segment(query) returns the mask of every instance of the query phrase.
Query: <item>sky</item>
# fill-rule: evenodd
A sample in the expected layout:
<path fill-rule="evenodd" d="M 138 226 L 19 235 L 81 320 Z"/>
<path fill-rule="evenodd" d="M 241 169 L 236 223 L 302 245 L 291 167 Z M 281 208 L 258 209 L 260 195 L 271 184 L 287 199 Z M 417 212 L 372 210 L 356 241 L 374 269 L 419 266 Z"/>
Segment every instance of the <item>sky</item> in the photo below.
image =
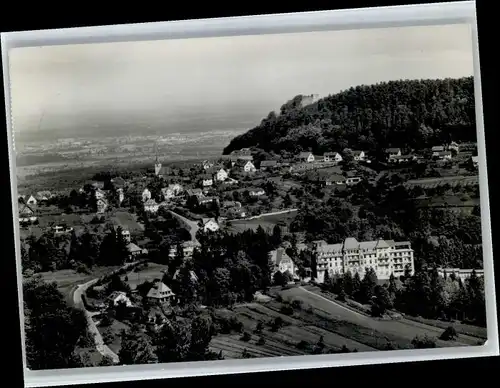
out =
<path fill-rule="evenodd" d="M 469 25 L 449 25 L 358 30 L 153 41 L 16 48 L 9 53 L 12 112 L 15 133 L 35 133 L 45 137 L 66 131 L 68 137 L 91 128 L 98 128 L 101 135 L 108 133 L 118 135 L 123 131 L 155 128 L 165 132 L 252 128 L 272 110 L 276 110 L 288 100 L 299 94 L 317 94 L 327 96 L 356 85 L 401 79 L 420 79 L 469 76 L 473 74 L 472 40 Z"/>

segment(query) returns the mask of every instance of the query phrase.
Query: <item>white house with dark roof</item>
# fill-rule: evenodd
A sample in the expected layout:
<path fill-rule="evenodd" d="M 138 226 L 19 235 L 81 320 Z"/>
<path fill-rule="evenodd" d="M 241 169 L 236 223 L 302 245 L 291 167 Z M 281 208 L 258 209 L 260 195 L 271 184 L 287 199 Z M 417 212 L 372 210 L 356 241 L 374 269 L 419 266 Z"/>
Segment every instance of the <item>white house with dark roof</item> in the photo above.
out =
<path fill-rule="evenodd" d="M 325 162 L 331 162 L 340 163 L 343 159 L 339 152 L 328 152 L 323 155 L 323 157 Z"/>
<path fill-rule="evenodd" d="M 219 230 L 220 229 L 219 225 L 215 219 L 213 218 L 203 218 L 202 220 L 203 230 L 206 232 L 215 232 Z"/>
<path fill-rule="evenodd" d="M 38 202 L 36 198 L 32 195 L 30 195 L 28 199 L 24 202 L 27 204 L 32 206 L 36 206 Z"/>
<path fill-rule="evenodd" d="M 303 162 L 311 163 L 315 161 L 315 157 L 312 152 L 301 152 L 298 157 L 299 160 Z"/>
<path fill-rule="evenodd" d="M 156 304 L 160 304 L 172 302 L 175 297 L 175 295 L 170 288 L 161 281 L 157 281 L 150 290 L 147 295 L 147 299 L 149 303 Z"/>
<path fill-rule="evenodd" d="M 96 189 L 94 193 L 95 197 L 97 200 L 106 198 L 106 192 L 99 188 L 97 189 Z"/>
<path fill-rule="evenodd" d="M 445 151 L 438 152 L 434 154 L 433 152 L 433 158 L 437 158 L 439 160 L 448 160 L 452 159 L 452 152 L 450 151 L 445 150 Z"/>
<path fill-rule="evenodd" d="M 123 303 L 128 307 L 132 307 L 134 305 L 133 304 L 124 291 L 114 291 L 109 295 L 107 299 L 109 303 L 113 306 L 117 306 L 118 304 Z"/>
<path fill-rule="evenodd" d="M 387 148 L 385 151 L 386 157 L 389 162 L 392 158 L 396 157 L 401 156 L 401 149 L 399 148 Z"/>
<path fill-rule="evenodd" d="M 366 156 L 364 151 L 360 150 L 354 150 L 353 152 L 352 150 L 353 159 L 356 161 L 364 161 Z"/>
<path fill-rule="evenodd" d="M 373 268 L 379 280 L 388 280 L 391 274 L 397 277 L 404 275 L 406 267 L 412 275 L 414 272 L 414 263 L 413 250 L 409 241 L 397 242 L 390 240 L 358 241 L 354 238 L 346 238 L 343 243 L 332 244 L 328 244 L 324 241 L 317 241 L 313 243 L 318 254 L 317 273 L 318 271 L 318 282 L 323 282 L 326 270 L 332 275 L 337 274 L 341 275 L 348 271 L 352 274 L 358 273 L 362 279 L 368 268 Z"/>
<path fill-rule="evenodd" d="M 145 202 L 151 199 L 152 194 L 148 188 L 145 188 L 142 193 L 142 201 Z"/>
<path fill-rule="evenodd" d="M 220 182 L 224 182 L 228 177 L 228 173 L 224 168 L 220 168 L 216 173 L 215 176 L 215 180 Z"/>
<path fill-rule="evenodd" d="M 471 158 L 471 162 L 473 166 L 473 167 L 478 168 L 479 164 L 479 160 L 478 156 L 472 156 Z"/>
<path fill-rule="evenodd" d="M 260 169 L 263 170 L 270 170 L 276 167 L 277 167 L 277 161 L 275 160 L 265 160 L 260 162 Z"/>
<path fill-rule="evenodd" d="M 238 159 L 235 164 L 234 167 L 240 169 L 244 172 L 247 173 L 251 173 L 256 172 L 257 169 L 251 160 Z"/>
<path fill-rule="evenodd" d="M 281 247 L 271 252 L 271 261 L 274 265 L 273 274 L 279 271 L 279 272 L 283 273 L 287 272 L 291 275 L 295 277 L 296 275 L 296 269 L 293 261 L 286 253 L 284 248 Z"/>
<path fill-rule="evenodd" d="M 97 209 L 97 213 L 101 214 L 105 212 L 108 206 L 108 203 L 106 199 L 104 198 L 99 198 L 101 199 L 97 199 L 96 203 Z"/>
<path fill-rule="evenodd" d="M 36 213 L 34 206 L 27 204 L 20 204 L 19 209 L 19 221 L 22 222 L 33 222 L 37 220 Z"/>

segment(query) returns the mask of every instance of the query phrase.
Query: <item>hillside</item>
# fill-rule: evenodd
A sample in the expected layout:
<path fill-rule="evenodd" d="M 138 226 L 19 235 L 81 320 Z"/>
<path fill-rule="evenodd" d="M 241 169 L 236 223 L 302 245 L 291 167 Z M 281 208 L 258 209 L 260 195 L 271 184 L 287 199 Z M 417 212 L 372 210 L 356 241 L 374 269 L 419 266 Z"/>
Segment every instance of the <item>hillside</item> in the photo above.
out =
<path fill-rule="evenodd" d="M 224 150 L 224 154 L 243 148 L 253 147 L 280 154 L 309 150 L 319 154 L 328 151 L 342 151 L 345 147 L 368 150 L 377 153 L 387 147 L 422 147 L 452 139 L 458 141 L 476 141 L 474 89 L 473 76 L 459 79 L 423 80 L 406 80 L 386 82 L 373 85 L 362 85 L 324 98 L 307 105 L 302 103 L 304 96 L 297 96 L 282 106 L 279 113 L 271 112 L 262 121 L 260 125 L 234 138 Z"/>

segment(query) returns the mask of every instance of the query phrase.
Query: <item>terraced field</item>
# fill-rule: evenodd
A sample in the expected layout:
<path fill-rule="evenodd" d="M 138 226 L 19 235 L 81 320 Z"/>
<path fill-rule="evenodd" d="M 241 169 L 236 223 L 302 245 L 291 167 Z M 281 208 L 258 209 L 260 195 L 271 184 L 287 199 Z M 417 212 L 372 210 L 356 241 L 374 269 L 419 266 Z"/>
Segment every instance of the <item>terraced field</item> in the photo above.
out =
<path fill-rule="evenodd" d="M 284 304 L 274 299 L 265 303 L 250 303 L 236 307 L 231 311 L 224 310 L 224 316 L 235 317 L 242 323 L 244 332 L 251 335 L 244 339 L 240 333 L 222 334 L 214 338 L 211 343 L 212 351 L 222 352 L 226 359 L 241 358 L 244 350 L 253 357 L 267 357 L 311 354 L 314 346 L 322 336 L 326 351 L 334 352 L 346 347 L 351 351 L 365 351 L 384 350 L 388 348 L 403 349 L 412 348 L 411 341 L 417 336 L 434 338 L 438 347 L 468 346 L 477 345 L 480 338 L 461 333 L 455 341 L 443 341 L 438 339 L 444 328 L 403 318 L 399 320 L 383 320 L 370 317 L 343 306 L 318 294 L 300 287 L 295 287 L 278 292 L 285 303 L 299 300 L 302 306 L 294 308 L 293 314 L 289 315 L 284 314 L 282 308 Z M 283 325 L 277 330 L 272 330 L 272 323 L 278 316 L 282 319 Z M 258 335 L 255 331 L 260 321 L 264 329 Z M 298 345 L 303 340 L 310 346 L 305 347 Z"/>

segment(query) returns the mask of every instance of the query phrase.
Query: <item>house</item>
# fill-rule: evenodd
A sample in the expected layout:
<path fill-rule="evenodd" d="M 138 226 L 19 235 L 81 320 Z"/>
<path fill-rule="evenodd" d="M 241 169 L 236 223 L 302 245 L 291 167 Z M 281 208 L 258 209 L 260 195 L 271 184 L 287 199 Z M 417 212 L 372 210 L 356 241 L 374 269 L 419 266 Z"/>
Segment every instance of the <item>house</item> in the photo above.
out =
<path fill-rule="evenodd" d="M 237 201 L 223 201 L 222 206 L 224 208 L 241 208 L 242 206 L 241 202 Z"/>
<path fill-rule="evenodd" d="M 96 201 L 97 209 L 97 213 L 100 214 L 104 213 L 106 210 L 108 206 L 108 203 L 106 199 L 105 198 L 101 198 Z"/>
<path fill-rule="evenodd" d="M 189 273 L 190 279 L 192 283 L 195 283 L 199 281 L 198 277 L 194 271 L 190 270 Z M 173 280 L 177 280 L 179 278 L 180 274 L 180 269 L 177 269 L 175 272 L 174 277 L 173 275 Z"/>
<path fill-rule="evenodd" d="M 364 151 L 360 150 L 356 150 L 351 152 L 355 161 L 364 161 L 366 156 Z"/>
<path fill-rule="evenodd" d="M 201 183 L 203 187 L 209 187 L 213 185 L 213 177 L 209 174 L 203 174 L 201 177 Z"/>
<path fill-rule="evenodd" d="M 192 197 L 194 196 L 198 198 L 199 199 L 200 199 L 205 196 L 204 195 L 201 189 L 197 188 L 193 189 L 187 189 L 185 192 L 186 196 L 188 197 Z"/>
<path fill-rule="evenodd" d="M 435 154 L 437 155 L 434 155 L 433 153 L 433 157 L 438 159 L 439 160 L 449 160 L 452 158 L 452 154 L 451 151 L 442 151 Z"/>
<path fill-rule="evenodd" d="M 470 269 L 448 268 L 438 268 L 437 271 L 439 276 L 443 277 L 447 277 L 452 275 L 456 277 L 458 279 L 459 278 L 463 281 L 471 277 L 473 272 L 475 272 L 476 276 L 479 277 L 484 277 L 484 270 L 482 269 Z"/>
<path fill-rule="evenodd" d="M 207 170 L 213 167 L 214 165 L 214 163 L 210 161 L 206 160 L 205 159 L 202 163 L 202 166 L 204 170 Z"/>
<path fill-rule="evenodd" d="M 131 236 L 130 231 L 126 230 L 122 230 L 121 233 L 124 239 L 127 243 L 130 243 L 131 239 Z"/>
<path fill-rule="evenodd" d="M 149 200 L 150 198 L 151 200 L 151 193 L 149 189 L 147 188 L 145 188 L 142 193 L 142 201 L 145 202 Z"/>
<path fill-rule="evenodd" d="M 106 198 L 106 192 L 105 192 L 101 189 L 97 189 L 94 194 L 96 199 L 97 199 L 97 200 Z"/>
<path fill-rule="evenodd" d="M 35 209 L 30 205 L 26 204 L 22 204 L 19 210 L 19 221 L 22 222 L 32 222 L 36 221 L 37 218 L 35 214 Z"/>
<path fill-rule="evenodd" d="M 323 155 L 323 157 L 325 162 L 333 162 L 338 163 L 342 161 L 343 159 L 341 155 L 337 152 L 328 152 Z"/>
<path fill-rule="evenodd" d="M 225 181 L 228 177 L 228 172 L 223 168 L 221 168 L 216 172 L 215 177 L 216 181 L 220 181 L 221 182 Z"/>
<path fill-rule="evenodd" d="M 211 196 L 205 196 L 207 197 L 199 198 L 198 200 L 200 205 L 201 204 L 213 203 L 214 201 L 218 203 L 220 198 Z"/>
<path fill-rule="evenodd" d="M 416 160 L 416 156 L 408 154 L 409 155 L 405 155 L 395 156 L 393 157 L 388 160 L 390 163 L 398 163 L 396 164 L 403 163 L 408 163 Z"/>
<path fill-rule="evenodd" d="M 453 140 L 448 146 L 448 150 L 451 151 L 455 151 L 453 152 L 458 153 L 459 151 L 459 147 L 458 143 L 454 142 Z"/>
<path fill-rule="evenodd" d="M 36 198 L 32 195 L 31 194 L 26 202 L 25 202 L 27 205 L 36 206 L 38 202 Z"/>
<path fill-rule="evenodd" d="M 439 157 L 439 153 L 444 152 L 445 150 L 443 146 L 433 146 L 431 150 L 432 152 L 432 157 Z"/>
<path fill-rule="evenodd" d="M 352 177 L 347 177 L 345 183 L 348 185 L 353 185 L 357 184 L 361 182 L 362 178 L 358 176 L 350 176 Z"/>
<path fill-rule="evenodd" d="M 169 184 L 168 187 L 164 188 L 161 189 L 162 195 L 165 200 L 171 199 L 176 197 L 177 196 L 182 193 L 183 189 L 182 185 L 175 183 L 177 184 Z"/>
<path fill-rule="evenodd" d="M 389 148 L 385 150 L 385 152 L 386 156 L 389 161 L 393 158 L 399 156 L 401 156 L 401 149 L 399 148 Z"/>
<path fill-rule="evenodd" d="M 118 304 L 123 303 L 128 307 L 132 307 L 133 305 L 131 301 L 127 296 L 125 292 L 121 291 L 114 291 L 109 295 L 107 299 L 109 303 L 113 306 L 117 306 Z"/>
<path fill-rule="evenodd" d="M 126 183 L 126 181 L 121 177 L 116 177 L 112 179 L 111 178 L 111 183 L 112 183 L 114 188 L 117 189 L 122 189 L 125 187 Z"/>
<path fill-rule="evenodd" d="M 252 161 L 248 160 L 238 159 L 235 164 L 234 167 L 235 167 L 242 170 L 243 172 L 248 173 L 252 173 L 256 171 L 256 168 Z"/>
<path fill-rule="evenodd" d="M 134 258 L 146 252 L 134 243 L 128 243 L 126 247 L 129 253 L 129 255 L 128 260 L 133 261 Z"/>
<path fill-rule="evenodd" d="M 157 281 L 150 290 L 147 295 L 147 301 L 153 304 L 157 304 L 170 303 L 175 297 L 175 295 L 170 288 L 160 281 Z"/>
<path fill-rule="evenodd" d="M 118 201 L 120 205 L 124 200 L 125 198 L 124 194 L 123 189 L 124 188 L 118 188 L 117 191 L 118 197 Z"/>
<path fill-rule="evenodd" d="M 105 183 L 102 181 L 94 181 L 89 184 L 95 189 L 104 189 Z"/>
<path fill-rule="evenodd" d="M 265 195 L 265 191 L 263 189 L 259 188 L 250 188 L 249 190 L 248 188 L 249 194 L 252 197 L 256 197 L 260 196 Z"/>
<path fill-rule="evenodd" d="M 275 160 L 265 160 L 260 162 L 260 169 L 265 171 L 270 170 L 271 170 L 277 167 L 277 161 Z"/>
<path fill-rule="evenodd" d="M 215 232 L 219 230 L 220 228 L 216 220 L 212 218 L 203 218 L 202 220 L 203 230 L 206 232 Z"/>
<path fill-rule="evenodd" d="M 472 156 L 470 160 L 472 164 L 472 165 L 474 168 L 478 168 L 479 164 L 479 161 L 478 156 Z"/>
<path fill-rule="evenodd" d="M 295 266 L 293 261 L 286 253 L 284 248 L 281 247 L 271 252 L 271 260 L 274 265 L 274 273 L 278 271 L 282 273 L 289 272 L 293 277 L 295 274 Z"/>
<path fill-rule="evenodd" d="M 50 197 L 51 199 L 52 193 L 51 195 L 50 191 L 40 191 L 36 193 L 36 198 L 38 202 L 42 202 L 47 201 Z"/>
<path fill-rule="evenodd" d="M 343 176 L 339 174 L 332 174 L 324 178 L 324 181 L 326 186 L 337 185 L 342 185 L 346 184 L 346 178 Z"/>
<path fill-rule="evenodd" d="M 301 152 L 298 157 L 299 160 L 303 162 L 311 163 L 315 161 L 315 159 L 314 155 L 310 152 Z"/>
<path fill-rule="evenodd" d="M 153 199 L 148 199 L 144 204 L 144 211 L 152 213 L 154 213 L 158 212 L 159 208 L 159 204 Z"/>

